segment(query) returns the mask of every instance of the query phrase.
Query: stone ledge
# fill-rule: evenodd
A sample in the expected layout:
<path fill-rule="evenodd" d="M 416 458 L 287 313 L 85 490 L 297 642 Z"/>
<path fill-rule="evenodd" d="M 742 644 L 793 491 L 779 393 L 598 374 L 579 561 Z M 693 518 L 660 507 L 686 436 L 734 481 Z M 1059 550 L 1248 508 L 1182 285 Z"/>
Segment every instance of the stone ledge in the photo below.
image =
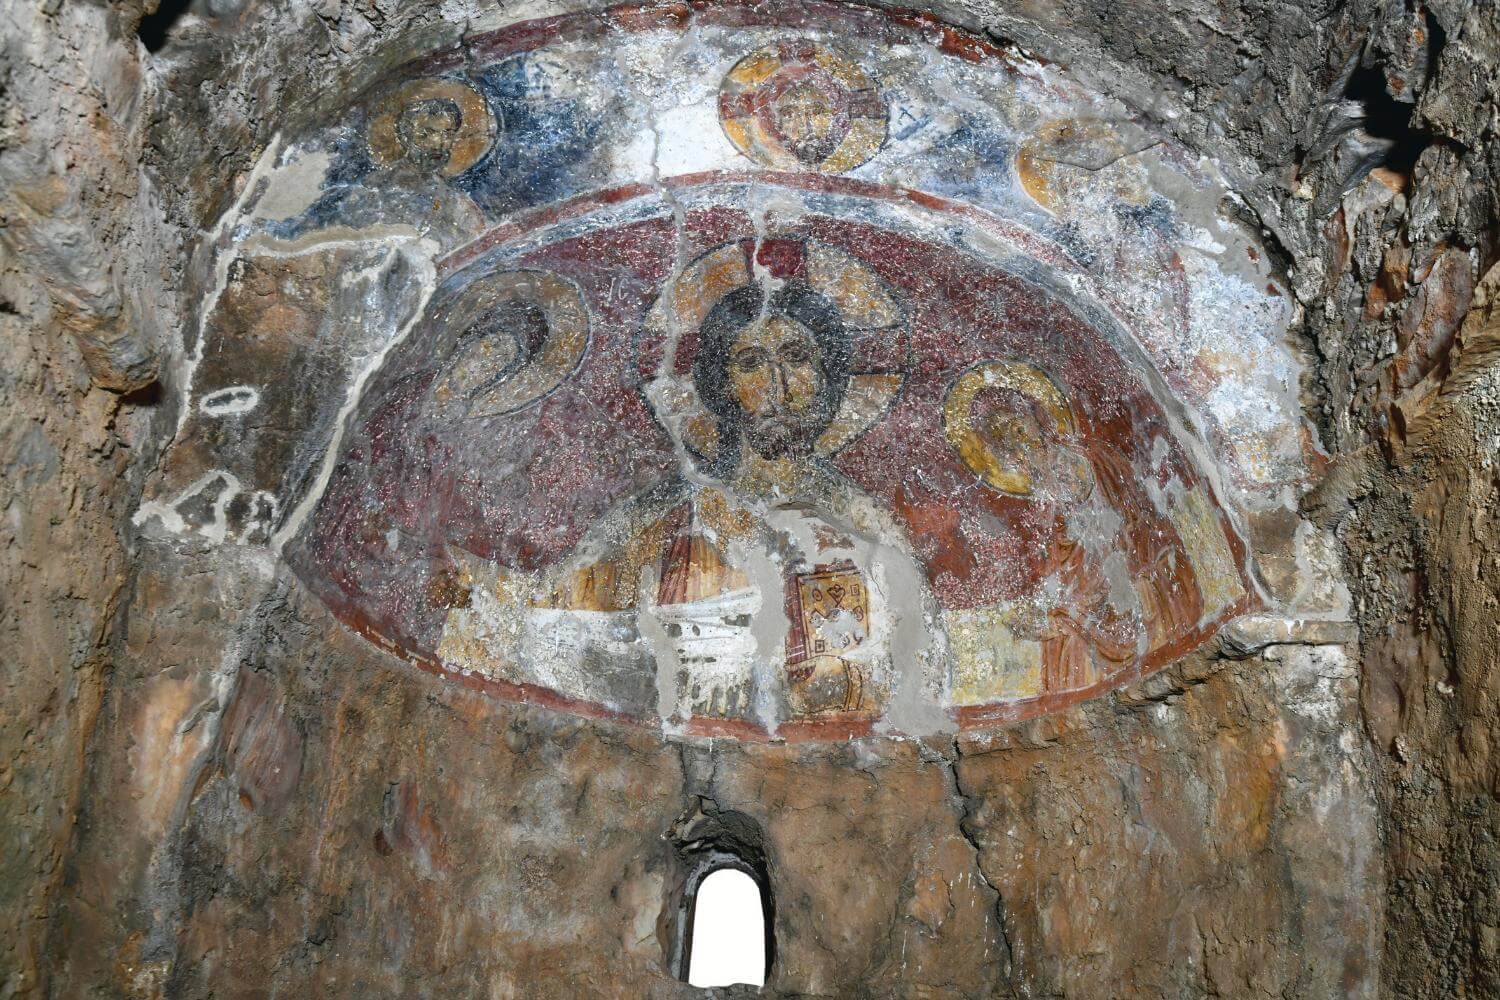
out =
<path fill-rule="evenodd" d="M 1230 659 L 1242 659 L 1257 654 L 1269 646 L 1286 644 L 1301 645 L 1348 645 L 1358 641 L 1358 630 L 1354 623 L 1346 620 L 1295 618 L 1259 614 L 1242 616 L 1226 623 L 1215 638 L 1219 654 Z"/>

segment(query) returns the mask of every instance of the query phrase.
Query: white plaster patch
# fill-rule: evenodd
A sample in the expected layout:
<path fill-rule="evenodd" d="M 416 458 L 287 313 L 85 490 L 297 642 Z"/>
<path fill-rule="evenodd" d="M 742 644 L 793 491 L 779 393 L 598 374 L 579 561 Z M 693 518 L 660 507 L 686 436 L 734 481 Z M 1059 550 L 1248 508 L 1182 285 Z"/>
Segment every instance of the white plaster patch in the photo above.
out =
<path fill-rule="evenodd" d="M 195 531 L 215 544 L 225 541 L 228 533 L 227 507 L 242 489 L 239 479 L 231 473 L 221 470 L 214 470 L 203 475 L 168 501 L 144 501 L 132 518 L 132 524 L 139 528 L 155 518 L 166 531 L 182 536 Z M 212 496 L 208 504 L 208 518 L 201 523 L 194 524 L 185 517 L 185 509 L 193 501 Z"/>
<path fill-rule="evenodd" d="M 236 385 L 213 391 L 202 397 L 199 404 L 200 411 L 211 417 L 225 417 L 239 415 L 253 411 L 261 401 L 260 391 L 256 387 L 247 385 Z"/>
<path fill-rule="evenodd" d="M 1337 645 L 1288 645 L 1267 647 L 1263 655 L 1271 667 L 1278 686 L 1282 692 L 1282 706 L 1303 718 L 1331 726 L 1338 725 L 1350 718 L 1356 710 L 1357 672 L 1344 647 Z"/>
<path fill-rule="evenodd" d="M 315 149 L 308 151 L 289 150 L 284 162 L 268 175 L 263 192 L 257 200 L 250 218 L 254 220 L 284 220 L 301 214 L 323 195 L 322 182 L 333 159 L 326 150 Z"/>

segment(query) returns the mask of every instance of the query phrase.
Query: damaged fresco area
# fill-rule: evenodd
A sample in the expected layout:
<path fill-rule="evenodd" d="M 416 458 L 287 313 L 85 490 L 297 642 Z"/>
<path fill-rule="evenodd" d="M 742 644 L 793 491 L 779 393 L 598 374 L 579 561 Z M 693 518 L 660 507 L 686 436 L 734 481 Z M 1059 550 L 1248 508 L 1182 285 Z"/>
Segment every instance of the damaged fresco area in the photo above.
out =
<path fill-rule="evenodd" d="M 1296 364 L 1279 339 L 1290 315 L 1264 255 L 1225 213 L 1226 192 L 1212 166 L 1157 138 L 1064 75 L 927 20 L 844 5 L 729 3 L 558 16 L 482 32 L 369 88 L 339 122 L 273 146 L 220 228 L 178 437 L 136 524 L 189 543 L 268 545 L 346 625 L 403 660 L 496 696 L 693 734 L 798 740 L 990 726 L 1053 711 L 1144 676 L 1208 641 L 1227 623 L 1258 610 L 1296 612 L 1315 572 L 1276 525 L 1316 453 L 1299 415 Z"/>
<path fill-rule="evenodd" d="M 678 195 L 679 220 L 667 214 L 552 240 L 527 233 L 517 254 L 498 249 L 445 281 L 428 315 L 372 388 L 323 503 L 291 556 L 304 577 L 347 621 L 419 662 L 488 683 L 504 694 L 716 732 L 847 733 L 884 719 L 903 730 L 942 724 L 950 707 L 966 720 L 998 719 L 1098 690 L 1192 645 L 1249 601 L 1239 542 L 1150 392 L 1104 336 L 1039 285 L 942 245 L 863 222 L 865 205 L 844 220 L 810 210 L 752 217 L 723 205 L 723 191 L 700 189 Z M 685 244 L 692 259 L 673 274 Z"/>

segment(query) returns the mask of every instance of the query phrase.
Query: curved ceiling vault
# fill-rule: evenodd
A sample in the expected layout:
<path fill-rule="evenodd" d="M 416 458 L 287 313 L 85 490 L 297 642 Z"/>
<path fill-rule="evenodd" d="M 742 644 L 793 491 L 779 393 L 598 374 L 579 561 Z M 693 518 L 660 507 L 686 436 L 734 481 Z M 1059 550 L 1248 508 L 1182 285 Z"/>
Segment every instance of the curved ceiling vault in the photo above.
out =
<path fill-rule="evenodd" d="M 274 551 L 343 624 L 413 665 L 496 696 L 685 733 L 796 740 L 993 725 L 1050 712 L 1141 677 L 1204 643 L 1235 617 L 1292 606 L 1310 571 L 1286 525 L 1286 499 L 1315 455 L 1297 403 L 1297 365 L 1281 340 L 1290 309 L 1261 251 L 1225 210 L 1231 196 L 1212 164 L 1153 133 L 1118 104 L 1041 65 L 930 20 L 845 4 L 793 3 L 634 6 L 506 24 L 390 72 L 317 130 L 278 137 L 217 229 L 176 442 L 136 523 L 190 544 Z"/>

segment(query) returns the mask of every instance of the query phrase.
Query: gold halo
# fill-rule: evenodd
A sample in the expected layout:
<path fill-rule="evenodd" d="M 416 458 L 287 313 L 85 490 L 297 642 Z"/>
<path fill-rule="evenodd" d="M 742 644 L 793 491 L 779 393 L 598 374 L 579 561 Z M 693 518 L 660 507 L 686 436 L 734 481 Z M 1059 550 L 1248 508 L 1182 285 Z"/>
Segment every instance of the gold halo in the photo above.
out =
<path fill-rule="evenodd" d="M 720 86 L 719 117 L 722 130 L 739 152 L 760 164 L 780 170 L 815 170 L 826 175 L 847 172 L 871 159 L 886 142 L 889 110 L 872 79 L 857 65 L 826 46 L 812 42 L 788 39 L 765 46 L 743 57 L 725 76 Z M 777 77 L 808 67 L 825 74 L 855 100 L 856 106 L 849 111 L 846 131 L 837 146 L 816 162 L 804 161 L 784 142 L 766 118 L 767 91 L 778 86 Z"/>
<path fill-rule="evenodd" d="M 1018 361 L 993 360 L 980 362 L 966 369 L 950 387 L 943 405 L 944 433 L 950 446 L 969 469 L 983 481 L 997 490 L 1012 496 L 1031 497 L 1036 485 L 1028 474 L 1004 466 L 973 425 L 973 404 L 980 391 L 986 388 L 1007 388 L 1041 404 L 1053 418 L 1062 434 L 1070 436 L 1076 433 L 1077 423 L 1071 407 L 1062 391 L 1043 370 L 1033 365 Z"/>
<path fill-rule="evenodd" d="M 648 340 L 663 345 L 659 367 L 647 375 L 645 393 L 660 423 L 698 455 L 712 457 L 718 446 L 716 424 L 698 397 L 690 376 L 682 376 L 676 348 L 686 335 L 693 335 L 714 305 L 727 294 L 755 279 L 741 239 L 712 249 L 692 262 L 663 290 L 649 310 L 643 324 Z M 851 336 L 901 338 L 906 318 L 892 291 L 870 267 L 846 252 L 808 239 L 803 279 L 838 309 Z M 905 372 L 889 369 L 852 372 L 841 406 L 814 445 L 820 455 L 830 455 L 849 445 L 890 410 L 905 383 Z"/>
<path fill-rule="evenodd" d="M 446 346 L 457 342 L 490 308 L 509 298 L 535 304 L 546 316 L 547 330 L 544 342 L 534 356 L 498 381 L 490 381 L 515 358 L 514 347 L 486 331 L 451 358 L 433 390 L 434 398 L 444 407 L 462 408 L 465 417 L 476 418 L 513 413 L 553 393 L 580 366 L 589 340 L 589 315 L 580 293 L 571 283 L 555 275 L 538 271 L 521 270 L 495 273 L 476 280 L 464 290 L 460 299 L 442 310 L 436 319 Z"/>
<path fill-rule="evenodd" d="M 1046 121 L 1018 149 L 1015 160 L 1016 171 L 1023 189 L 1034 201 L 1055 214 L 1066 214 L 1075 207 L 1072 203 L 1083 189 L 1090 186 L 1112 184 L 1117 199 L 1139 204 L 1147 200 L 1146 184 L 1129 168 L 1138 164 L 1123 165 L 1108 178 L 1099 176 L 1107 168 L 1120 163 L 1127 153 L 1127 148 L 1115 128 L 1104 120 L 1092 118 L 1065 118 Z"/>
<path fill-rule="evenodd" d="M 671 341 L 673 335 L 681 331 L 696 330 L 716 303 L 728 293 L 751 282 L 752 274 L 740 239 L 711 250 L 690 263 L 652 305 L 645 320 L 646 327 Z M 883 329 L 900 325 L 904 319 L 893 293 L 871 268 L 851 255 L 827 245 L 806 240 L 805 280 L 839 309 L 847 326 L 853 331 Z"/>
<path fill-rule="evenodd" d="M 386 108 L 372 120 L 368 128 L 367 141 L 371 156 L 378 165 L 388 167 L 406 159 L 406 151 L 397 133 L 396 121 L 405 108 L 419 101 L 433 99 L 450 99 L 460 110 L 459 132 L 452 146 L 447 165 L 436 172 L 445 177 L 455 176 L 470 168 L 484 156 L 493 142 L 496 126 L 495 118 L 486 101 L 473 87 L 459 81 L 436 78 L 425 78 L 409 82 L 382 99 Z"/>

